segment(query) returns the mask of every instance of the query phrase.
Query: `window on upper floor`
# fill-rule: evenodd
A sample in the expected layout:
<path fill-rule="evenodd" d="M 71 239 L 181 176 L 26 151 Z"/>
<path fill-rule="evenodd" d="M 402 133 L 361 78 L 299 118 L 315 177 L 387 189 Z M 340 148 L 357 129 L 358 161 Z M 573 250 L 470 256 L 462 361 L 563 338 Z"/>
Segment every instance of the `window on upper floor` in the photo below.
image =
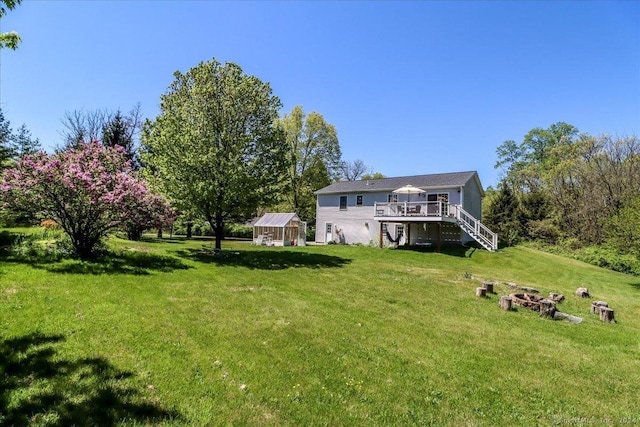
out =
<path fill-rule="evenodd" d="M 440 201 L 444 203 L 448 203 L 449 199 L 449 194 L 447 193 L 431 193 L 427 195 L 427 201 L 430 202 L 435 202 Z"/>
<path fill-rule="evenodd" d="M 362 206 L 363 204 L 363 196 L 361 195 L 357 195 L 356 198 L 356 206 Z"/>
<path fill-rule="evenodd" d="M 340 201 L 339 206 L 340 210 L 346 210 L 347 208 L 347 197 L 345 194 L 344 196 L 340 196 Z"/>
<path fill-rule="evenodd" d="M 390 203 L 394 203 L 398 202 L 398 194 L 388 194 L 388 202 Z"/>

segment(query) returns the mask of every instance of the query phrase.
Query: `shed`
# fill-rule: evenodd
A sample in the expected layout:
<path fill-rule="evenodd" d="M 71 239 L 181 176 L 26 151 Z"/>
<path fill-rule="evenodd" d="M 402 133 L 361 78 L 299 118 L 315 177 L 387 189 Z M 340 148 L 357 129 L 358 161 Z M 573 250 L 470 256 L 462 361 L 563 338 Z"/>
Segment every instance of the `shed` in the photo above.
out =
<path fill-rule="evenodd" d="M 278 246 L 289 246 L 293 245 L 306 246 L 306 222 L 302 221 L 295 213 L 266 213 L 253 225 L 253 241 L 255 245 Z"/>

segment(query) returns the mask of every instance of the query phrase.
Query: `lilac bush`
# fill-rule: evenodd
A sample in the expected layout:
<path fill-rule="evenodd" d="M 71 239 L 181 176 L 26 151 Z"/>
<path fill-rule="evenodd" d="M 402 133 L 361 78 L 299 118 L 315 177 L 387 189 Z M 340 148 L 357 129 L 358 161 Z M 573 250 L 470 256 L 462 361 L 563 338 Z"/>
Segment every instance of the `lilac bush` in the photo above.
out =
<path fill-rule="evenodd" d="M 135 177 L 121 147 L 106 147 L 95 141 L 87 144 L 80 144 L 77 148 L 51 155 L 41 152 L 23 157 L 14 167 L 3 172 L 0 190 L 5 207 L 34 215 L 37 219 L 54 219 L 71 239 L 71 244 L 80 258 L 85 259 L 92 256 L 96 247 L 109 231 L 119 227 L 130 228 L 144 228 L 164 222 L 173 214 L 167 203 L 159 196 L 150 192 L 146 184 Z"/>

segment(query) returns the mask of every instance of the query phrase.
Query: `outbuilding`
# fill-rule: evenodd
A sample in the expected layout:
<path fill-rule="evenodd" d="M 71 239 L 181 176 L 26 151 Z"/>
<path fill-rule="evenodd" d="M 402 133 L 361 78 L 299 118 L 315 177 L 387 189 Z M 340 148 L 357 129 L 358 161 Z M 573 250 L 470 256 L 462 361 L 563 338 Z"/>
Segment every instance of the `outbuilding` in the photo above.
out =
<path fill-rule="evenodd" d="M 293 213 L 266 213 L 253 225 L 253 241 L 255 245 L 278 246 L 306 246 L 306 222 L 300 220 L 297 214 Z"/>

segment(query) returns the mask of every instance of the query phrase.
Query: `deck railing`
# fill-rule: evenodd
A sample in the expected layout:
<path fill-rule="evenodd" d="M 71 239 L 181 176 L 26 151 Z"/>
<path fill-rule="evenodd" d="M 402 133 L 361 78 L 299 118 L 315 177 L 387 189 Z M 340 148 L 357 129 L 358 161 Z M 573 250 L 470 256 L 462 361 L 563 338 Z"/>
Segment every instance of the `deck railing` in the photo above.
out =
<path fill-rule="evenodd" d="M 455 218 L 459 226 L 468 234 L 483 246 L 490 251 L 497 250 L 498 246 L 498 241 L 497 234 L 493 232 L 460 206 L 439 201 L 435 202 L 376 202 L 374 208 L 376 217 L 444 217 Z"/>
<path fill-rule="evenodd" d="M 374 207 L 375 211 L 375 216 L 406 217 L 422 216 L 435 217 L 449 216 L 451 207 L 456 206 L 439 201 L 435 202 L 390 202 L 386 203 L 382 202 L 376 202 Z"/>

